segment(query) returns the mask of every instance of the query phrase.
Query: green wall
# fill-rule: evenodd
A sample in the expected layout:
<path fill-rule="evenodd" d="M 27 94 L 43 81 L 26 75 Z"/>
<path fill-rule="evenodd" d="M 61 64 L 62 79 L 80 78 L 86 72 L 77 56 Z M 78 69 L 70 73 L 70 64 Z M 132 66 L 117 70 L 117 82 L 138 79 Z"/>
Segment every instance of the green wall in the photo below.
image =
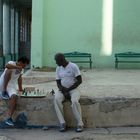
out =
<path fill-rule="evenodd" d="M 31 46 L 31 68 L 32 66 L 37 67 L 42 67 L 44 65 L 43 62 L 43 53 L 44 49 L 43 38 L 43 13 L 44 11 L 43 6 L 44 2 L 43 1 L 45 0 L 32 0 L 32 32 L 31 37 L 32 35 Z"/>
<path fill-rule="evenodd" d="M 46 10 L 45 9 L 44 22 L 44 44 L 46 45 L 44 53 L 48 54 L 47 55 L 47 59 L 46 60 L 44 56 L 45 64 L 50 65 L 54 64 L 53 57 L 54 59 L 54 54 L 58 52 L 67 52 L 76 51 L 85 52 L 89 52 L 93 54 L 99 53 L 99 49 L 101 45 L 101 31 L 102 9 L 102 1 L 100 0 L 46 0 L 44 5 Z"/>
<path fill-rule="evenodd" d="M 140 10 L 139 6 L 140 4 L 140 0 L 115 0 L 114 3 L 114 21 L 113 23 L 114 27 L 113 36 L 114 34 L 113 43 L 114 52 L 121 52 L 122 50 L 135 51 L 139 51 L 140 53 L 140 18 L 139 13 L 140 15 Z"/>
<path fill-rule="evenodd" d="M 103 18 L 103 0 L 43 0 L 37 1 L 39 0 L 33 0 L 33 7 L 32 14 L 33 12 L 32 29 L 32 47 L 31 56 L 32 62 L 31 60 L 32 65 L 39 66 L 55 66 L 54 55 L 58 52 L 70 52 L 74 51 L 87 52 L 92 54 L 93 58 L 93 67 L 114 67 L 114 53 L 121 52 L 125 52 L 129 51 L 140 52 L 140 38 L 139 40 L 140 32 L 139 24 L 140 22 L 140 15 L 139 17 L 140 10 L 139 6 L 140 4 L 140 0 L 113 0 L 113 30 L 112 51 L 112 55 L 101 55 L 102 41 L 102 34 L 103 30 L 102 26 Z"/>
<path fill-rule="evenodd" d="M 140 16 L 139 17 L 140 10 L 139 6 L 140 4 L 140 0 L 114 0 L 114 9 L 113 26 L 113 53 L 120 52 L 124 52 L 129 51 L 138 52 L 140 53 Z M 121 67 L 131 67 L 135 68 L 140 66 L 139 64 L 133 63 L 135 64 L 130 64 L 125 65 L 120 63 Z"/>

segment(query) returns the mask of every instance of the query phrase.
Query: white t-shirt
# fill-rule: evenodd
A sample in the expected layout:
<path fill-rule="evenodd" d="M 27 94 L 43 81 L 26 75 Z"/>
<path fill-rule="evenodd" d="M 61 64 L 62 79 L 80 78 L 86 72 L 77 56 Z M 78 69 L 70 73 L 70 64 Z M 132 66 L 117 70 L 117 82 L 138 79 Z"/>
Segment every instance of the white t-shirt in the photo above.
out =
<path fill-rule="evenodd" d="M 20 75 L 23 74 L 23 70 L 21 71 L 20 71 L 17 69 L 10 69 L 12 70 L 11 79 L 10 78 L 9 82 L 7 86 L 7 90 L 11 90 L 9 89 L 13 90 L 11 89 L 16 90 L 17 88 L 17 81 Z M 0 78 L 0 91 L 3 91 L 4 78 L 6 70 L 8 69 L 6 67 Z M 9 61 L 8 64 L 11 64 L 16 66 L 16 62 L 12 61 Z"/>
<path fill-rule="evenodd" d="M 61 80 L 62 87 L 63 86 L 69 88 L 71 86 L 75 83 L 76 78 L 74 78 L 80 75 L 81 75 L 80 71 L 77 65 L 71 62 L 70 61 L 66 67 L 61 66 L 57 66 L 56 71 L 56 80 Z"/>

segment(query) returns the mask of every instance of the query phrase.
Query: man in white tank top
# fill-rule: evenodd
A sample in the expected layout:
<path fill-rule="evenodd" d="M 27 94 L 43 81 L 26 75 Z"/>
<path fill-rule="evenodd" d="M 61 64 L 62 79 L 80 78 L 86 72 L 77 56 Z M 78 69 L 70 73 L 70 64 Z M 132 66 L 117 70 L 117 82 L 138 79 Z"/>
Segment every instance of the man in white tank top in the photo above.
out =
<path fill-rule="evenodd" d="M 77 124 L 76 131 L 79 132 L 83 131 L 83 124 L 81 112 L 81 107 L 79 102 L 80 96 L 79 92 L 78 87 L 82 82 L 82 79 L 80 71 L 77 65 L 71 62 L 69 62 L 67 61 L 62 53 L 59 53 L 55 55 L 55 60 L 57 65 L 58 65 L 56 69 L 56 79 L 58 90 L 55 94 L 54 102 L 56 113 L 60 123 L 60 132 L 62 132 L 66 131 L 66 123 L 64 119 L 63 108 L 63 103 L 62 103 L 66 97 L 67 98 L 70 99 L 72 103 L 71 105 L 73 113 L 77 122 Z"/>
<path fill-rule="evenodd" d="M 3 99 L 7 99 L 8 101 L 8 105 L 9 107 L 7 119 L 5 121 L 6 124 L 12 126 L 14 125 L 12 118 L 12 116 L 15 110 L 17 99 L 17 83 L 18 85 L 18 89 L 20 93 L 23 89 L 22 88 L 22 78 L 23 70 L 26 66 L 27 65 L 29 64 L 29 60 L 28 58 L 23 56 L 24 57 L 19 58 L 17 62 L 11 61 L 8 62 L 5 67 L 6 67 L 0 78 L 0 90 L 1 94 L 0 94 Z"/>

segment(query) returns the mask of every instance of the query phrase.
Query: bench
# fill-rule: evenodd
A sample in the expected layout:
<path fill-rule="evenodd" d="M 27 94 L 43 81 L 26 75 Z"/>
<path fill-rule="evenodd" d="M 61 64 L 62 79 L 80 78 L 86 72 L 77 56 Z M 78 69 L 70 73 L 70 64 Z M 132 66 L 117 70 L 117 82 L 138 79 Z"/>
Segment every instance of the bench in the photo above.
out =
<path fill-rule="evenodd" d="M 139 58 L 140 58 L 140 53 L 130 52 L 125 52 L 123 53 L 116 53 L 115 56 L 115 68 L 118 68 L 118 63 L 140 63 L 140 59 L 136 59 Z M 127 58 L 133 58 L 131 60 Z"/>
<path fill-rule="evenodd" d="M 92 68 L 92 58 L 90 53 L 82 53 L 78 52 L 74 51 L 76 52 L 64 53 L 64 55 L 67 59 L 68 57 L 68 60 L 72 61 L 70 62 L 79 63 L 89 63 L 90 69 Z"/>

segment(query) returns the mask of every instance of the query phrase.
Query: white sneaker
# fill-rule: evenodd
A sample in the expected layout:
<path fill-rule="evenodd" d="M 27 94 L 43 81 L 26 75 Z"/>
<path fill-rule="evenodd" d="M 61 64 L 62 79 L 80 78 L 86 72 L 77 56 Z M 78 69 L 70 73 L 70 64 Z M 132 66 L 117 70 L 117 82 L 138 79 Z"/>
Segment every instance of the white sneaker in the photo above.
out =
<path fill-rule="evenodd" d="M 9 99 L 9 95 L 8 95 L 7 91 L 2 91 L 1 93 L 0 91 L 0 95 L 2 99 L 7 100 Z"/>
<path fill-rule="evenodd" d="M 14 126 L 14 122 L 13 122 L 12 118 L 9 118 L 5 120 L 5 124 L 9 125 L 10 126 Z"/>
<path fill-rule="evenodd" d="M 82 132 L 83 130 L 83 126 L 77 126 L 76 131 L 77 132 Z"/>
<path fill-rule="evenodd" d="M 67 124 L 63 123 L 59 125 L 61 126 L 60 127 L 59 131 L 61 132 L 65 132 L 66 130 L 66 125 Z"/>

